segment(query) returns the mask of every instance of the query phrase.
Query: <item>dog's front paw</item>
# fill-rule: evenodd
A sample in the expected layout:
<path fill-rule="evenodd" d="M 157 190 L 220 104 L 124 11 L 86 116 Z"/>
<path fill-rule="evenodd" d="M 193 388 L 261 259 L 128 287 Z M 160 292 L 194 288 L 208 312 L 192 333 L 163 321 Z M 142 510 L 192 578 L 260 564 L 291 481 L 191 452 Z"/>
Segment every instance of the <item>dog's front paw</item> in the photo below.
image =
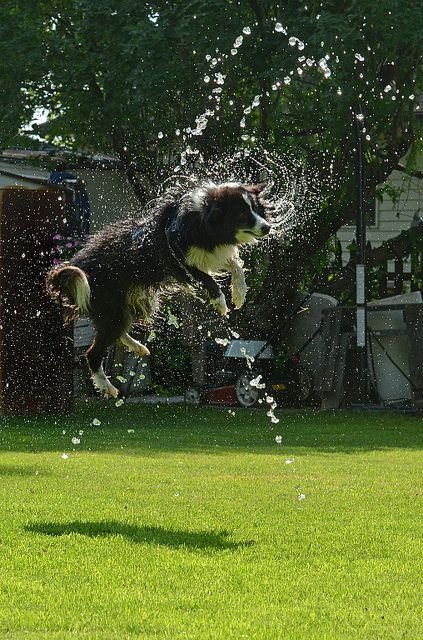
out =
<path fill-rule="evenodd" d="M 215 308 L 220 315 L 225 316 L 228 314 L 228 309 L 225 297 L 223 293 L 221 293 L 219 297 L 210 300 L 211 305 Z"/>
<path fill-rule="evenodd" d="M 247 288 L 245 281 L 240 279 L 232 283 L 231 290 L 231 295 L 233 303 L 236 309 L 239 309 L 244 303 L 246 298 Z"/>

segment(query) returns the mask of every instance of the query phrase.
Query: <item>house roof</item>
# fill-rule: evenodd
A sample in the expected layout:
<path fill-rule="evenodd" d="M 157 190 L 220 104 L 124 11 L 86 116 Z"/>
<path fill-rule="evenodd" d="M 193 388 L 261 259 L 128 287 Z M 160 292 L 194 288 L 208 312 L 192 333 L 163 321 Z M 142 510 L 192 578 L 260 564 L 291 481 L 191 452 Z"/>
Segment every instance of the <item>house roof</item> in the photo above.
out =
<path fill-rule="evenodd" d="M 0 160 L 15 164 L 23 163 L 27 164 L 30 163 L 41 168 L 50 168 L 56 162 L 65 162 L 72 166 L 79 167 L 89 167 L 101 169 L 117 168 L 121 165 L 119 159 L 113 156 L 80 152 L 73 151 L 56 147 L 44 147 L 39 149 L 15 148 L 6 149 L 0 152 Z"/>

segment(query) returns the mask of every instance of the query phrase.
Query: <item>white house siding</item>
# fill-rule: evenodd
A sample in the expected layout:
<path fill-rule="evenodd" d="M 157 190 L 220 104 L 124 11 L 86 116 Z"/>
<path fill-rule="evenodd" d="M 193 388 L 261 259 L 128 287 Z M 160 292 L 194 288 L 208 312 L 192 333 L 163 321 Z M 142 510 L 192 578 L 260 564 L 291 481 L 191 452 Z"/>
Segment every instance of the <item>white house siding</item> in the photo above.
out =
<path fill-rule="evenodd" d="M 393 171 L 387 182 L 394 187 L 402 190 L 398 203 L 393 203 L 389 196 L 385 193 L 382 202 L 376 201 L 376 224 L 367 228 L 367 240 L 371 242 L 372 247 L 377 247 L 383 242 L 398 235 L 401 231 L 409 228 L 415 214 L 420 214 L 423 218 L 423 179 L 411 177 L 401 171 Z M 346 225 L 340 229 L 337 235 L 341 242 L 343 250 L 343 260 L 345 264 L 349 259 L 349 254 L 347 247 L 355 237 L 355 226 Z"/>

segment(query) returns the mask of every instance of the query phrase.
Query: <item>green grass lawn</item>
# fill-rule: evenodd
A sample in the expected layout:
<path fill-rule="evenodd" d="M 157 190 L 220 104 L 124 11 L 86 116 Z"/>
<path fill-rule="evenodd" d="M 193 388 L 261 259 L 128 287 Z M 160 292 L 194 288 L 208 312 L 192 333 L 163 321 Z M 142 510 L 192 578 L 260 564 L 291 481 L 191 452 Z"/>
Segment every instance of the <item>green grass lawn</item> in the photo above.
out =
<path fill-rule="evenodd" d="M 421 573 L 422 417 L 374 413 L 279 413 L 280 423 L 274 425 L 262 410 L 239 410 L 133 405 L 93 402 L 66 418 L 2 418 L 0 422 L 0 638 L 34 638 L 285 639 L 359 639 L 423 638 Z"/>

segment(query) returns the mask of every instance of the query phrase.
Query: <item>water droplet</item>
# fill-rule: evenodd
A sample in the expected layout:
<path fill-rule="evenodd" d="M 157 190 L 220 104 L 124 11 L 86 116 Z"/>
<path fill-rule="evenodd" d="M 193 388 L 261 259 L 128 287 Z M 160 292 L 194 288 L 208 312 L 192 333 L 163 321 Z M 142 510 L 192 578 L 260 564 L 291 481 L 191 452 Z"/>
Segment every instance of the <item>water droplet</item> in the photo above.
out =
<path fill-rule="evenodd" d="M 251 28 L 248 26 L 247 26 L 242 29 L 244 30 L 242 30 L 245 35 L 250 35 L 251 33 Z"/>
<path fill-rule="evenodd" d="M 287 32 L 286 30 L 280 22 L 277 22 L 274 28 L 276 32 L 285 34 L 286 36 Z"/>
<path fill-rule="evenodd" d="M 99 419 L 95 418 L 94 418 L 92 422 L 92 425 L 95 426 L 99 426 L 101 425 L 101 421 Z"/>

